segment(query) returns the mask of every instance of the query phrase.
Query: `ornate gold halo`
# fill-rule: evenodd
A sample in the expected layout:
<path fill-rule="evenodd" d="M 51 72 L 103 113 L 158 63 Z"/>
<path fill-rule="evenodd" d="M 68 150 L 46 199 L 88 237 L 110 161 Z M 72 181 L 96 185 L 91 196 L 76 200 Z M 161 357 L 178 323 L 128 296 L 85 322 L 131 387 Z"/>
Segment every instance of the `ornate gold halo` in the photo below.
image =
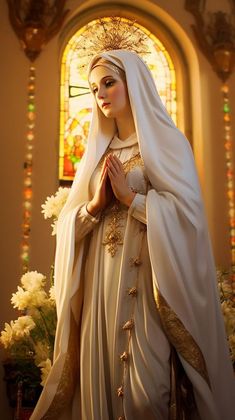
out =
<path fill-rule="evenodd" d="M 114 16 L 110 16 L 112 17 L 98 18 L 99 26 L 90 23 L 86 25 L 83 33 L 81 34 L 82 38 L 81 46 L 77 50 L 78 56 L 80 60 L 80 67 L 86 68 L 93 56 L 106 51 L 121 49 L 132 51 L 142 56 L 150 52 L 147 45 L 148 37 L 136 25 L 136 20 Z"/>

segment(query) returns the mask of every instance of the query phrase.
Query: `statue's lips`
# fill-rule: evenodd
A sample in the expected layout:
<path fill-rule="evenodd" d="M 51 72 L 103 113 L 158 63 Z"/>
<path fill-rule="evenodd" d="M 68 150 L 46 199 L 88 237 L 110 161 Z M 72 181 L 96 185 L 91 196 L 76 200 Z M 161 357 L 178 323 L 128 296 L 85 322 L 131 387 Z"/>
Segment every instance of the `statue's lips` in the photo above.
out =
<path fill-rule="evenodd" d="M 105 101 L 102 105 L 102 108 L 106 107 L 111 104 L 109 103 L 105 103 Z"/>

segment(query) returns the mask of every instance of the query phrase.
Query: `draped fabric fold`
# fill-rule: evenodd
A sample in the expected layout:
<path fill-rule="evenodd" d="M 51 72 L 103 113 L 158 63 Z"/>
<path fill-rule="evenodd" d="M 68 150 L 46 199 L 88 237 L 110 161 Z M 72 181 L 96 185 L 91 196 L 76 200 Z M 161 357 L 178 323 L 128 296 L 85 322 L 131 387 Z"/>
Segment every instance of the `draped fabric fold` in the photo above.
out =
<path fill-rule="evenodd" d="M 189 333 L 186 329 L 183 324 L 173 311 L 169 306 L 161 294 L 157 290 L 156 286 L 153 284 L 154 291 L 154 295 L 157 307 L 159 311 L 163 327 L 170 342 L 179 354 L 201 375 L 210 387 L 210 383 L 206 366 L 205 361 L 200 349 L 197 344 Z"/>
<path fill-rule="evenodd" d="M 148 192 L 146 200 L 147 230 L 148 246 L 152 270 L 153 288 L 158 295 L 157 304 L 163 327 L 192 385 L 199 416 L 201 420 L 232 420 L 234 416 L 233 404 L 235 397 L 234 378 L 230 361 L 217 289 L 214 265 L 198 180 L 191 148 L 188 141 L 176 127 L 164 107 L 156 90 L 155 84 L 149 71 L 140 57 L 134 53 L 122 50 L 105 52 L 101 56 L 125 70 L 128 91 L 141 155 L 152 187 Z M 59 417 L 46 417 L 57 394 L 69 347 L 70 327 L 72 313 L 78 329 L 81 317 L 87 238 L 79 242 L 75 248 L 74 240 L 75 220 L 79 205 L 89 199 L 89 181 L 94 170 L 105 151 L 116 130 L 114 120 L 105 118 L 94 102 L 92 121 L 86 151 L 76 175 L 68 200 L 59 218 L 55 267 L 55 279 L 58 320 L 53 366 L 37 406 L 30 419 L 35 420 Z M 177 337 L 183 333 L 188 340 L 188 347 L 181 344 Z M 68 416 L 59 418 L 68 420 L 73 418 Z"/>

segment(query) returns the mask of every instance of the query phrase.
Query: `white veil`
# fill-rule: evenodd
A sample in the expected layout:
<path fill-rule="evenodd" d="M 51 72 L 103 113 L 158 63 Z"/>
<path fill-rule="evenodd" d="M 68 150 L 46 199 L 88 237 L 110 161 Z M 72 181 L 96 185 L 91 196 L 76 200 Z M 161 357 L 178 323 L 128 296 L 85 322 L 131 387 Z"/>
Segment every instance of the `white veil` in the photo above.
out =
<path fill-rule="evenodd" d="M 179 323 L 172 326 L 167 318 L 163 322 L 164 328 L 169 329 L 168 337 L 178 354 L 186 372 L 193 386 L 201 418 L 209 420 L 223 419 L 232 420 L 233 416 L 232 403 L 235 399 L 234 381 L 228 351 L 218 295 L 213 261 L 198 179 L 191 149 L 188 141 L 175 125 L 165 109 L 158 94 L 151 74 L 141 58 L 137 54 L 123 50 L 113 50 L 99 55 L 115 64 L 125 71 L 128 90 L 141 155 L 143 159 L 148 177 L 153 188 L 149 191 L 146 199 L 147 233 L 154 288 L 164 300 L 167 310 L 174 314 Z M 60 406 L 71 388 L 71 382 L 67 387 L 67 392 L 60 383 L 73 359 L 69 356 L 71 332 L 71 319 L 74 319 L 78 332 L 81 309 L 84 245 L 84 239 L 74 248 L 75 220 L 78 206 L 90 199 L 88 186 L 91 175 L 108 145 L 116 130 L 114 120 L 105 117 L 94 102 L 93 113 L 87 148 L 77 173 L 69 197 L 59 217 L 55 266 L 55 282 L 58 318 L 58 325 L 55 344 L 54 363 L 40 399 L 31 419 L 49 418 L 56 406 Z M 190 338 L 188 346 L 184 341 L 186 333 Z M 89 64 L 91 68 L 97 57 Z"/>

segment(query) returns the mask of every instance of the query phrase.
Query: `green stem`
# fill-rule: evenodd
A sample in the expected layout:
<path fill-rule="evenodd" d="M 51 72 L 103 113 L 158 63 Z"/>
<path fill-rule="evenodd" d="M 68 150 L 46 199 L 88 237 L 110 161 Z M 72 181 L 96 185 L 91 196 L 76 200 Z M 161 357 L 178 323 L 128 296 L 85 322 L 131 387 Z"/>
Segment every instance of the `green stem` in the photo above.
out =
<path fill-rule="evenodd" d="M 47 336 L 47 338 L 49 342 L 51 347 L 53 348 L 54 342 L 54 338 L 51 336 L 50 331 L 48 328 L 44 314 L 42 308 L 38 308 L 38 310 L 39 312 L 45 327 L 45 331 Z"/>
<path fill-rule="evenodd" d="M 36 325 L 37 329 L 39 332 L 42 339 L 44 339 L 45 333 L 45 332 L 44 328 L 42 328 L 39 322 L 38 323 L 36 318 L 33 318 Z M 33 330 L 32 331 L 33 333 Z"/>

